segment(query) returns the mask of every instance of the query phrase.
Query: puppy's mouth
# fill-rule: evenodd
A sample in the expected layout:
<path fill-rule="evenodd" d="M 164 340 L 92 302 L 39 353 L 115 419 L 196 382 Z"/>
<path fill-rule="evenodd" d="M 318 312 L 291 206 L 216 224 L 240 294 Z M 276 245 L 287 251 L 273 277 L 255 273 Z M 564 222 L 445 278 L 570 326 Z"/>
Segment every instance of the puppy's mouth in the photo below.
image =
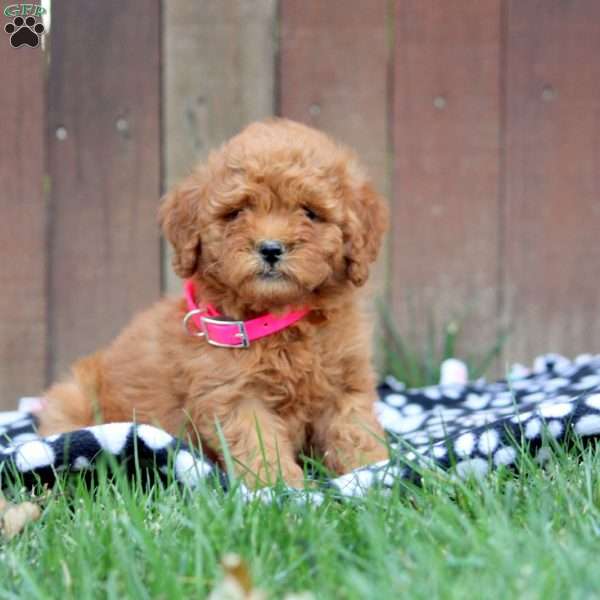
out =
<path fill-rule="evenodd" d="M 275 267 L 266 267 L 258 274 L 258 278 L 263 281 L 276 281 L 286 279 L 287 277 L 285 274 Z"/>

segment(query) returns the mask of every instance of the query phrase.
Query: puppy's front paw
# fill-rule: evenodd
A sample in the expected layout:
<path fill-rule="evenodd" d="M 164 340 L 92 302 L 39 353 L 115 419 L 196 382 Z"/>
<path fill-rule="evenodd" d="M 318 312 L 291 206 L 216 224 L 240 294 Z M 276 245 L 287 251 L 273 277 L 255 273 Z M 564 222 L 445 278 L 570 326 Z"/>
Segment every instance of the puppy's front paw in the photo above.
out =
<path fill-rule="evenodd" d="M 390 457 L 386 447 L 382 445 L 381 447 L 368 450 L 350 449 L 346 452 L 342 449 L 337 449 L 327 453 L 325 457 L 325 463 L 328 468 L 337 474 L 341 475 L 366 465 L 386 460 Z"/>
<path fill-rule="evenodd" d="M 253 488 L 257 488 L 274 485 L 278 480 L 282 480 L 288 486 L 301 489 L 305 487 L 305 481 L 303 469 L 294 462 L 277 462 L 270 464 L 266 464 L 262 461 L 258 461 L 248 466 L 240 466 L 237 470 L 239 476 L 243 478 L 247 486 Z"/>
<path fill-rule="evenodd" d="M 298 465 L 294 464 L 293 466 L 289 466 L 284 472 L 282 467 L 281 476 L 283 480 L 288 486 L 301 489 L 305 487 L 305 479 L 303 470 Z"/>
<path fill-rule="evenodd" d="M 388 449 L 383 439 L 379 439 L 373 434 L 358 427 L 345 431 L 343 435 L 338 435 L 330 438 L 324 454 L 324 461 L 327 468 L 340 475 L 369 464 L 389 459 Z"/>

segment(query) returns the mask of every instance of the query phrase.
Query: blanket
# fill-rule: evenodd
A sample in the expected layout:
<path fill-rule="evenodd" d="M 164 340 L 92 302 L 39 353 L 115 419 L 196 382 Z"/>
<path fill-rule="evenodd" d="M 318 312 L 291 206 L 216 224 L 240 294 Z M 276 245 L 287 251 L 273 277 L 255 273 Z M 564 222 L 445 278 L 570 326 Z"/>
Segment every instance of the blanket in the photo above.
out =
<path fill-rule="evenodd" d="M 537 358 L 531 370 L 516 364 L 504 380 L 489 383 L 483 379 L 466 383 L 445 383 L 418 389 L 410 389 L 392 376 L 387 376 L 378 388 L 379 399 L 374 408 L 388 436 L 390 459 L 332 478 L 319 478 L 312 489 L 303 491 L 287 490 L 290 496 L 299 495 L 319 503 L 327 492 L 344 498 L 360 497 L 376 486 L 388 490 L 403 480 L 418 481 L 424 467 L 441 469 L 461 478 L 483 476 L 494 468 L 518 468 L 519 453 L 525 452 L 541 464 L 549 458 L 552 445 L 577 440 L 586 442 L 600 436 L 600 355 L 580 355 L 574 361 L 553 353 Z M 39 483 L 52 484 L 60 473 L 93 472 L 100 460 L 106 458 L 132 473 L 142 473 L 174 480 L 191 489 L 206 486 L 233 489 L 247 499 L 273 499 L 275 492 L 271 487 L 251 491 L 194 447 L 156 427 L 134 423 L 113 423 L 94 426 L 69 433 L 42 438 L 36 435 L 36 415 L 25 408 L 0 414 L 0 489 L 16 478 L 28 485 Z"/>

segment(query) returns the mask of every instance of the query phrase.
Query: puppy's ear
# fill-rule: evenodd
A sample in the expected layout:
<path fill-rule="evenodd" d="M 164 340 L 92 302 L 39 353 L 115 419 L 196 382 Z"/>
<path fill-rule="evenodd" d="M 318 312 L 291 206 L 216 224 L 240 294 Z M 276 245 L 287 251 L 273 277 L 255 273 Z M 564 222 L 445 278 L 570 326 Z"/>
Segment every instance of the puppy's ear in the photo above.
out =
<path fill-rule="evenodd" d="M 369 275 L 369 265 L 374 262 L 377 257 L 388 222 L 389 211 L 385 199 L 376 192 L 370 183 L 366 182 L 360 186 L 349 204 L 344 233 L 348 277 L 356 287 L 364 285 Z"/>
<path fill-rule="evenodd" d="M 172 265 L 176 274 L 183 279 L 188 278 L 193 275 L 197 268 L 201 250 L 200 226 L 198 216 L 199 188 L 185 182 L 165 196 L 159 210 L 159 222 L 165 236 L 172 246 L 174 250 Z"/>

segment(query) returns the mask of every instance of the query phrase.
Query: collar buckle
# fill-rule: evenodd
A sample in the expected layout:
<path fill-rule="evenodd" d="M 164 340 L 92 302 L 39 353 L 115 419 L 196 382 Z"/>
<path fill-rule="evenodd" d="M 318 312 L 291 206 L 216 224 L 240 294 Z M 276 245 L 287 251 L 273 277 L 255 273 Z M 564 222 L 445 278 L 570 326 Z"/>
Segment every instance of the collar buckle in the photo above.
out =
<path fill-rule="evenodd" d="M 244 321 L 234 321 L 216 317 L 201 316 L 200 318 L 204 335 L 208 343 L 216 347 L 235 348 L 246 348 L 250 346 L 250 341 Z M 237 327 L 238 331 L 230 335 L 239 338 L 239 342 L 230 342 L 218 341 L 211 337 L 211 329 L 215 328 L 224 327 L 230 328 L 232 326 Z"/>

